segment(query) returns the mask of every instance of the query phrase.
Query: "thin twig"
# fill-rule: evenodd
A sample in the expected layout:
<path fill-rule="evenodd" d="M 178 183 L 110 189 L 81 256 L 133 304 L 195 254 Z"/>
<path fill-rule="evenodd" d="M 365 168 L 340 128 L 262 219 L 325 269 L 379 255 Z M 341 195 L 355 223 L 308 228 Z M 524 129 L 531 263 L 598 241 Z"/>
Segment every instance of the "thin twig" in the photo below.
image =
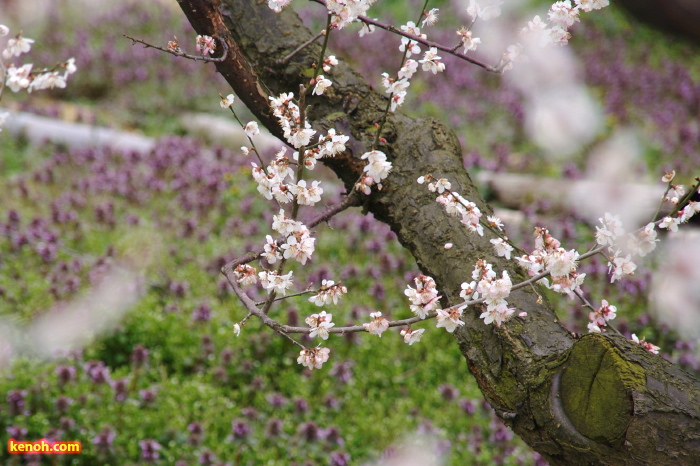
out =
<path fill-rule="evenodd" d="M 324 31 L 321 31 L 316 35 L 302 44 L 287 55 L 281 59 L 277 60 L 277 65 L 284 65 L 292 59 L 295 55 L 314 42 L 324 35 Z"/>
<path fill-rule="evenodd" d="M 303 291 L 277 298 L 272 300 L 274 302 L 279 301 L 290 298 L 300 296 L 305 294 L 316 293 L 319 291 L 317 290 L 308 289 L 308 290 Z M 255 305 L 258 306 L 266 303 L 266 301 L 259 301 L 261 302 L 256 302 Z"/>
<path fill-rule="evenodd" d="M 134 43 L 140 43 L 146 48 L 153 48 L 173 55 L 179 57 L 190 59 L 195 61 L 214 62 L 222 62 L 226 59 L 228 52 L 228 47 L 225 41 L 220 40 L 217 42 L 223 46 L 223 53 L 221 57 L 216 58 L 201 56 L 190 55 L 182 51 L 177 51 L 151 44 L 140 39 L 134 38 L 123 33 L 123 36 L 129 39 Z"/>
<path fill-rule="evenodd" d="M 288 332 L 284 330 L 286 326 L 274 320 L 261 311 L 240 287 L 236 280 L 230 276 L 226 276 L 235 293 L 249 312 L 261 319 L 264 324 L 271 328 L 279 334 L 290 340 L 290 341 L 304 350 L 305 346 L 298 342 L 287 334 Z"/>
<path fill-rule="evenodd" d="M 502 66 L 492 66 L 464 54 L 453 51 L 451 47 L 436 43 L 402 31 L 393 26 L 381 22 L 364 16 L 359 16 L 358 19 L 367 24 L 375 26 L 393 33 L 402 36 L 430 47 L 434 47 L 438 49 L 482 68 L 490 72 L 498 73 L 500 74 L 503 68 Z M 326 6 L 326 2 L 323 0 L 310 0 L 325 6 Z"/>

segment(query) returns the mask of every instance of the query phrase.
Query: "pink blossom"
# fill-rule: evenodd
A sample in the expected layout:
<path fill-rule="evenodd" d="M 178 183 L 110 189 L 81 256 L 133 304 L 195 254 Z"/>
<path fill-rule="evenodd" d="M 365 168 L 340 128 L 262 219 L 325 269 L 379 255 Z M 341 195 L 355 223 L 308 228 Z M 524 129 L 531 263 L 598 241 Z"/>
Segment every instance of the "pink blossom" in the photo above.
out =
<path fill-rule="evenodd" d="M 216 43 L 215 39 L 209 36 L 203 35 L 198 35 L 196 39 L 196 48 L 197 52 L 199 52 L 203 55 L 209 55 L 214 53 L 216 49 Z"/>
<path fill-rule="evenodd" d="M 380 338 L 382 333 L 388 329 L 389 325 L 387 319 L 383 317 L 381 312 L 374 312 L 369 315 L 374 319 L 369 323 L 364 323 L 363 325 L 368 333 L 378 335 Z"/>
<path fill-rule="evenodd" d="M 322 366 L 329 358 L 330 349 L 321 347 L 319 348 L 305 348 L 301 350 L 297 362 L 302 365 L 312 370 L 315 369 L 320 369 Z"/>

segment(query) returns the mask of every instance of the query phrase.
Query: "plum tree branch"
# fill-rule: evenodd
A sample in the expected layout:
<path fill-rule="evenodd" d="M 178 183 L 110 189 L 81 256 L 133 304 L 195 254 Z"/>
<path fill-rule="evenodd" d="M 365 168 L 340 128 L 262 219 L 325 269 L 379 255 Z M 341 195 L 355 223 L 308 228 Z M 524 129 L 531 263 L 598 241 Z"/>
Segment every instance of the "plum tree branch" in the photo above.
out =
<path fill-rule="evenodd" d="M 400 36 L 405 37 L 411 40 L 422 44 L 428 47 L 433 47 L 484 69 L 490 72 L 501 73 L 505 63 L 499 63 L 499 65 L 493 66 L 472 57 L 456 51 L 461 45 L 451 47 L 419 37 L 413 34 L 408 33 L 396 28 L 396 27 L 365 16 L 359 16 L 358 20 L 369 25 L 375 26 Z M 325 0 L 310 0 L 313 2 L 326 6 Z"/>
<path fill-rule="evenodd" d="M 528 317 L 508 321 L 500 328 L 484 325 L 477 313 L 465 312 L 461 318 L 466 324 L 454 331 L 455 340 L 486 399 L 509 427 L 553 464 L 652 464 L 657 465 L 700 464 L 700 382 L 666 361 L 619 336 L 590 334 L 578 339 L 560 325 L 553 309 L 530 287 L 526 286 L 512 292 L 508 302 Z M 495 236 L 489 231 L 482 236 L 467 234 L 458 219 L 446 216 L 433 194 L 416 184 L 416 178 L 429 172 L 449 178 L 454 189 L 488 215 L 492 212 L 476 189 L 462 163 L 462 151 L 454 134 L 433 118 L 411 118 L 397 112 L 387 119 L 385 141 L 378 146 L 394 164 L 382 190 L 368 197 L 365 209 L 390 226 L 402 244 L 412 253 L 423 273 L 434 278 L 442 297 L 443 308 L 460 302 L 461 283 L 470 276 L 475 259 L 487 260 L 497 270 L 506 270 L 515 281 L 527 280 L 526 272 L 511 261 L 495 256 L 490 240 Z M 205 34 L 227 42 L 229 53 L 225 61 L 214 64 L 243 101 L 267 128 L 281 138 L 281 129 L 269 111 L 268 96 L 296 89 L 308 81 L 308 71 L 318 58 L 321 45 L 313 41 L 284 66 L 277 62 L 314 36 L 290 9 L 274 14 L 265 3 L 254 0 L 178 0 L 198 34 Z M 365 166 L 359 158 L 370 147 L 387 101 L 346 64 L 342 63 L 332 69 L 333 90 L 322 96 L 309 96 L 311 107 L 307 118 L 317 130 L 336 128 L 351 136 L 347 152 L 323 161 L 344 182 L 349 192 Z M 259 312 L 233 279 L 232 285 L 250 313 Z M 444 246 L 448 241 L 455 246 L 447 251 Z"/>

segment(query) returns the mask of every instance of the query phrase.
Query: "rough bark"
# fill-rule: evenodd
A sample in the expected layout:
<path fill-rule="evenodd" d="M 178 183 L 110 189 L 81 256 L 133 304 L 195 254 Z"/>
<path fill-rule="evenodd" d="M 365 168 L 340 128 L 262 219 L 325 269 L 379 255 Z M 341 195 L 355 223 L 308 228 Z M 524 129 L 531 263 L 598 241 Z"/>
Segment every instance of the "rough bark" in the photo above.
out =
<path fill-rule="evenodd" d="M 553 464 L 700 464 L 700 382 L 657 356 L 619 337 L 590 335 L 577 339 L 559 324 L 554 310 L 546 303 L 539 304 L 533 290 L 524 289 L 514 292 L 507 301 L 528 315 L 524 318 L 515 318 L 500 328 L 485 325 L 478 317 L 481 309 L 467 309 L 464 316 L 465 326 L 455 332 L 455 338 L 485 397 L 503 421 Z M 402 244 L 411 252 L 423 272 L 435 278 L 444 298 L 444 305 L 459 302 L 460 283 L 470 278 L 474 262 L 482 258 L 491 262 L 496 270 L 508 270 L 514 283 L 527 277 L 513 262 L 494 256 L 487 232 L 484 237 L 468 234 L 456 218 L 446 216 L 432 194 L 414 180 L 428 172 L 451 180 L 454 189 L 478 205 L 483 212 L 490 212 L 461 163 L 461 149 L 454 133 L 433 119 L 412 119 L 398 113 L 390 117 L 383 134 L 388 142 L 379 148 L 387 154 L 394 167 L 382 191 L 371 195 L 366 208 L 394 230 Z M 212 35 L 228 44 L 228 59 L 215 65 L 243 101 L 274 134 L 280 135 L 279 125 L 272 119 L 266 102 L 269 95 L 298 90 L 298 86 L 308 80 L 308 70 L 320 52 L 320 44 L 312 44 L 284 65 L 277 61 L 312 36 L 292 11 L 274 14 L 263 1 L 245 0 L 214 2 L 207 0 L 178 0 L 197 33 Z M 309 99 L 311 119 L 317 129 L 335 127 L 352 137 L 348 152 L 327 163 L 349 188 L 358 177 L 364 164 L 359 158 L 376 135 L 374 123 L 380 120 L 386 100 L 343 63 L 331 72 L 333 83 L 324 96 Z M 449 241 L 455 245 L 448 251 L 442 246 Z"/>

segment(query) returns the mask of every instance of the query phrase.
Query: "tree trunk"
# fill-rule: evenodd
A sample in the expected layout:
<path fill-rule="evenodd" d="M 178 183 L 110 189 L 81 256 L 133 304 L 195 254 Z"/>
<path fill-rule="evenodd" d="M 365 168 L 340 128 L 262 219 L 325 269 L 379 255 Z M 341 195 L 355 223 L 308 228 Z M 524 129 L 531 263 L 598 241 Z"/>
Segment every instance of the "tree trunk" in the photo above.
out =
<path fill-rule="evenodd" d="M 526 288 L 513 292 L 507 301 L 528 316 L 514 318 L 499 329 L 480 320 L 481 309 L 468 308 L 463 315 L 466 325 L 455 332 L 455 338 L 487 401 L 506 424 L 553 464 L 700 464 L 700 382 L 661 358 L 618 336 L 588 335 L 577 339 L 559 324 L 555 312 L 548 303 L 539 304 L 535 292 Z M 449 217 L 428 190 L 415 182 L 419 176 L 429 173 L 450 179 L 454 189 L 476 204 L 486 214 L 490 212 L 462 165 L 461 149 L 454 133 L 433 119 L 413 119 L 397 113 L 389 118 L 382 135 L 388 142 L 379 147 L 394 164 L 383 190 L 370 195 L 366 209 L 390 226 L 424 272 L 436 280 L 446 306 L 460 301 L 460 284 L 470 279 L 475 260 L 484 259 L 493 264 L 495 270 L 507 270 L 515 284 L 528 276 L 515 262 L 494 256 L 488 232 L 482 237 L 467 233 L 456 217 Z M 289 8 L 279 15 L 270 10 L 264 1 L 245 0 L 214 2 L 207 0 L 177 0 L 197 32 L 214 36 L 228 45 L 226 60 L 215 65 L 238 95 L 272 133 L 281 138 L 280 129 L 268 106 L 268 96 L 290 91 L 298 93 L 299 84 L 308 82 L 305 72 L 320 54 L 320 44 L 314 43 L 297 54 L 286 64 L 278 61 L 313 36 Z M 346 153 L 325 162 L 350 189 L 365 165 L 358 157 L 369 148 L 387 101 L 343 62 L 330 73 L 333 83 L 323 96 L 309 98 L 311 121 L 318 130 L 334 127 L 352 137 Z M 451 250 L 443 247 L 448 241 L 455 245 Z"/>

